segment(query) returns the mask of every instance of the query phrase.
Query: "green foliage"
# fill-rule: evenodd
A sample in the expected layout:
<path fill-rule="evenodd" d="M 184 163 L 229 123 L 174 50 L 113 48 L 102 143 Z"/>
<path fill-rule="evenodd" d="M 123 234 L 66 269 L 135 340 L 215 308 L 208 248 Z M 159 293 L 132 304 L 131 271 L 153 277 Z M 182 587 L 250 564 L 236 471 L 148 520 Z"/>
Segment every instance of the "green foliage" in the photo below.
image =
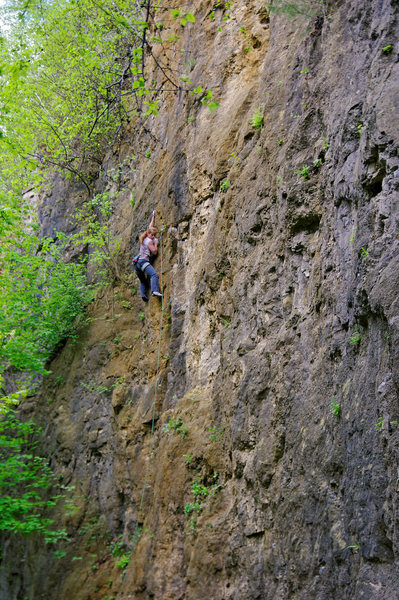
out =
<path fill-rule="evenodd" d="M 144 9 L 136 0 L 66 0 L 60 3 L 37 0 L 9 0 L 1 10 L 1 18 L 4 26 L 0 49 L 0 151 L 15 162 L 16 168 L 30 170 L 30 181 L 42 181 L 49 166 L 82 181 L 90 194 L 94 176 L 105 153 L 120 137 L 129 122 L 137 116 L 137 126 L 148 128 L 148 118 L 158 114 L 165 95 L 182 91 L 182 73 L 178 64 L 172 57 L 174 44 L 178 38 L 165 23 L 160 22 L 161 14 L 158 0 L 149 0 Z M 195 14 L 178 9 L 172 9 L 173 18 L 179 19 L 182 27 L 196 23 Z M 211 111 L 215 111 L 219 104 L 208 96 L 205 102 Z M 154 83 L 158 78 L 165 82 L 160 86 Z"/>
<path fill-rule="evenodd" d="M 361 257 L 366 260 L 369 258 L 369 249 L 367 248 L 362 247 L 361 250 Z"/>
<path fill-rule="evenodd" d="M 122 536 L 118 536 L 120 537 L 115 541 L 111 543 L 109 547 L 114 557 L 117 557 L 123 555 L 126 551 L 126 547 L 123 541 L 122 540 Z"/>
<path fill-rule="evenodd" d="M 197 95 L 202 105 L 207 105 L 211 113 L 213 113 L 219 108 L 220 104 L 213 99 L 213 94 L 212 90 L 204 90 L 203 86 L 199 86 L 192 89 L 190 93 L 193 95 Z M 190 117 L 189 122 L 195 119 Z"/>
<path fill-rule="evenodd" d="M 349 242 L 353 243 L 355 241 L 356 237 L 357 226 L 354 226 L 353 231 L 353 235 L 349 238 Z"/>
<path fill-rule="evenodd" d="M 81 384 L 82 388 L 89 392 L 106 393 L 110 391 L 110 388 L 101 384 L 97 384 L 94 380 L 88 382 L 87 384 L 83 382 Z"/>
<path fill-rule="evenodd" d="M 233 3 L 233 0 L 216 0 L 216 1 L 213 5 L 213 10 L 210 12 L 209 17 L 212 21 L 214 21 L 216 12 L 218 9 L 222 9 L 224 14 L 223 18 L 223 22 L 227 22 L 231 17 L 230 14 L 230 10 Z M 218 31 L 222 30 L 222 26 L 218 26 Z"/>
<path fill-rule="evenodd" d="M 125 569 L 129 563 L 131 553 L 128 551 L 126 546 L 122 540 L 122 536 L 120 536 L 116 541 L 112 542 L 108 548 L 110 549 L 112 554 L 116 559 L 115 566 L 120 569 Z"/>
<path fill-rule="evenodd" d="M 167 436 L 170 433 L 174 432 L 180 435 L 182 440 L 184 440 L 187 435 L 188 431 L 188 430 L 187 426 L 184 426 L 183 423 L 182 419 L 178 418 L 180 419 L 175 420 L 171 417 L 168 422 L 164 427 L 164 432 Z"/>
<path fill-rule="evenodd" d="M 229 189 L 230 184 L 229 180 L 225 180 L 221 185 L 220 187 L 223 192 L 227 191 L 228 187 Z"/>
<path fill-rule="evenodd" d="M 354 330 L 354 331 L 352 335 L 351 335 L 349 339 L 349 343 L 353 346 L 355 346 L 359 344 L 361 340 L 361 335 L 358 330 L 358 326 L 356 324 Z"/>
<path fill-rule="evenodd" d="M 323 163 L 323 159 L 321 158 L 319 158 L 314 161 L 314 166 L 316 169 L 320 167 Z"/>
<path fill-rule="evenodd" d="M 354 554 L 357 554 L 359 550 L 360 546 L 359 543 L 357 543 L 347 546 L 348 549 L 351 549 Z"/>
<path fill-rule="evenodd" d="M 391 54 L 393 50 L 393 45 L 391 44 L 389 44 L 382 48 L 382 52 L 387 55 Z"/>
<path fill-rule="evenodd" d="M 110 218 L 112 214 L 114 201 L 108 192 L 104 192 L 95 196 L 92 200 L 84 203 L 81 209 L 74 214 L 73 220 L 79 228 L 79 232 L 68 238 L 62 234 L 58 233 L 58 236 L 63 240 L 73 244 L 78 248 L 90 247 L 88 263 L 88 269 L 94 271 L 96 275 L 96 280 L 101 284 L 107 284 L 112 281 L 122 279 L 119 268 L 119 252 L 121 243 L 121 239 L 113 236 L 110 229 Z"/>
<path fill-rule="evenodd" d="M 250 123 L 253 128 L 258 130 L 262 128 L 264 120 L 263 110 L 263 106 L 259 106 L 255 111 L 253 115 L 250 120 Z"/>
<path fill-rule="evenodd" d="M 86 269 L 83 263 L 64 262 L 63 253 L 67 240 L 56 243 L 51 239 L 39 237 L 34 231 L 26 233 L 19 224 L 14 228 L 13 235 L 4 235 L 0 238 L 1 246 L 0 253 L 2 268 L 0 274 L 0 368 L 4 369 L 10 366 L 20 370 L 28 370 L 40 373 L 45 372 L 44 366 L 57 344 L 67 337 L 73 337 L 86 306 L 91 297 L 91 290 L 86 284 Z"/>
<path fill-rule="evenodd" d="M 338 416 L 339 416 L 341 412 L 341 408 L 340 404 L 336 401 L 335 397 L 334 397 L 330 404 L 330 410 L 333 415 Z"/>
<path fill-rule="evenodd" d="M 304 165 L 301 169 L 296 170 L 296 174 L 297 172 L 302 178 L 307 179 L 310 177 L 310 168 L 308 165 Z"/>
<path fill-rule="evenodd" d="M 54 484 L 54 478 L 45 458 L 38 456 L 36 452 L 37 441 L 40 429 L 31 422 L 21 422 L 16 416 L 14 411 L 10 410 L 0 418 L 0 530 L 27 535 L 38 533 L 44 534 L 46 543 L 53 543 L 67 539 L 65 530 L 51 530 L 52 519 L 44 515 L 48 509 L 53 508 L 62 496 L 55 496 L 47 493 Z"/>
<path fill-rule="evenodd" d="M 130 561 L 131 555 L 130 553 L 126 553 L 121 556 L 120 557 L 116 562 L 116 567 L 119 569 L 124 570 L 128 565 Z"/>
<path fill-rule="evenodd" d="M 215 443 L 223 440 L 224 436 L 225 427 L 223 426 L 210 426 L 209 429 L 209 437 L 211 441 Z"/>
<path fill-rule="evenodd" d="M 186 466 L 189 466 L 191 464 L 192 460 L 192 456 L 189 454 L 185 454 L 186 455 L 183 455 L 184 460 L 185 458 L 185 462 Z"/>
<path fill-rule="evenodd" d="M 193 497 L 193 502 L 187 503 L 184 508 L 184 513 L 187 515 L 192 515 L 192 513 L 196 513 L 198 515 L 202 512 L 204 503 L 207 498 L 216 495 L 222 489 L 218 479 L 218 474 L 214 472 L 211 485 L 206 485 L 201 480 L 199 476 L 195 478 L 190 487 L 190 490 Z M 196 520 L 192 517 L 190 521 L 191 528 L 196 529 Z"/>
<path fill-rule="evenodd" d="M 195 23 L 195 16 L 191 13 L 181 13 L 181 9 L 179 8 L 177 9 L 171 9 L 171 12 L 174 19 L 176 19 L 180 17 L 180 24 L 184 27 L 185 27 L 187 23 Z"/>
<path fill-rule="evenodd" d="M 381 431 L 382 430 L 383 422 L 383 416 L 381 416 L 377 422 L 376 426 L 378 431 Z"/>
<path fill-rule="evenodd" d="M 113 7 L 104 1 L 90 1 L 76 2 L 70 0 L 62 3 L 20 2 L 8 3 L 4 18 L 9 24 L 9 32 L 2 46 L 2 89 L 0 100 L 5 109 L 1 125 L 6 133 L 3 139 L 10 148 L 35 166 L 55 165 L 75 175 L 82 171 L 82 161 L 90 170 L 90 163 L 100 158 L 103 145 L 112 140 L 121 122 L 120 111 L 126 115 L 126 105 L 119 99 L 126 76 L 136 71 L 135 82 L 140 80 L 141 53 L 131 47 L 132 56 L 128 57 L 125 51 L 143 37 L 144 25 L 133 2 L 126 0 L 117 0 Z M 22 9 L 25 17 L 20 18 Z"/>

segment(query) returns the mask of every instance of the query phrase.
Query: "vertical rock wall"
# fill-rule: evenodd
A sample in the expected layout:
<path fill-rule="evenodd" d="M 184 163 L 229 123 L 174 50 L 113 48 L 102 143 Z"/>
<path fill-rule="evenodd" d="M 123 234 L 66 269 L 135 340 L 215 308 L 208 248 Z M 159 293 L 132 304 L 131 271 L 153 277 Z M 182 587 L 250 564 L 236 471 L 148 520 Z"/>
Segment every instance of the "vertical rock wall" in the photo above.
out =
<path fill-rule="evenodd" d="M 91 307 L 92 321 L 76 344 L 68 343 L 51 365 L 52 372 L 35 404 L 25 406 L 45 426 L 47 451 L 66 485 L 75 485 L 76 512 L 62 519 L 72 536 L 62 563 L 36 541 L 24 545 L 18 574 L 10 572 L 11 550 L 4 549 L 3 598 L 39 600 L 160 599 L 167 600 L 390 599 L 399 594 L 397 504 L 399 285 L 399 67 L 398 4 L 393 0 L 345 1 L 324 3 L 318 15 L 297 20 L 268 14 L 262 2 L 234 2 L 227 22 L 220 8 L 210 20 L 211 2 L 198 2 L 195 26 L 187 25 L 177 47 L 195 85 L 211 88 L 221 107 L 213 114 L 191 95 L 170 96 L 151 126 L 158 142 L 144 136 L 139 144 L 152 156 L 131 161 L 136 142 L 134 124 L 119 148 L 105 160 L 104 170 L 123 164 L 112 229 L 123 240 L 121 269 L 127 271 L 141 233 L 154 206 L 164 227 L 162 246 L 163 312 L 155 298 L 146 306 L 123 285 L 109 291 Z M 81 191 L 58 185 L 42 206 L 43 228 L 51 227 L 54 214 L 62 221 L 65 207 L 81 202 Z M 133 551 L 122 576 L 109 549 L 104 531 L 114 542 L 118 535 Z M 200 507 L 189 514 L 193 481 L 212 492 L 197 497 Z M 249 123 L 259 106 L 265 118 L 261 130 Z M 133 211 L 129 201 L 134 190 L 137 199 Z M 155 431 L 150 431 L 155 398 Z M 393 52 L 382 52 L 391 43 Z"/>

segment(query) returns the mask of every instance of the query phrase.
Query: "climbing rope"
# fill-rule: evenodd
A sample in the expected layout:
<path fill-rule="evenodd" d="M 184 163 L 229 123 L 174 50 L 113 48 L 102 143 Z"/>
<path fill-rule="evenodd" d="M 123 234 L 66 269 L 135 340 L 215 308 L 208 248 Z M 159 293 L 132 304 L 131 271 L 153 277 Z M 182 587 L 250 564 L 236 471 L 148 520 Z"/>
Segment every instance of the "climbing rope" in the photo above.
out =
<path fill-rule="evenodd" d="M 160 282 L 162 295 L 161 300 L 161 313 L 159 327 L 159 334 L 156 369 L 155 386 L 154 397 L 152 407 L 151 438 L 150 452 L 147 463 L 141 497 L 136 521 L 136 525 L 133 537 L 133 544 L 135 545 L 139 537 L 139 525 L 148 477 L 150 464 L 153 452 L 155 438 L 154 434 L 155 426 L 155 417 L 157 400 L 158 384 L 161 350 L 161 346 L 163 323 L 164 307 L 163 284 L 163 263 L 162 240 L 162 234 L 163 228 L 162 226 L 160 238 Z"/>

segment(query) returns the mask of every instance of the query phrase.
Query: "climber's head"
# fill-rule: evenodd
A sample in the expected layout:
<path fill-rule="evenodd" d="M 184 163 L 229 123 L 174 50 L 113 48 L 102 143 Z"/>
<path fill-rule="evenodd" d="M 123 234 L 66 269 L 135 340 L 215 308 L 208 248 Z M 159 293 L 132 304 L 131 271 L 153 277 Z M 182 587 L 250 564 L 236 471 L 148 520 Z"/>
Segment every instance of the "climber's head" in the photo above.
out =
<path fill-rule="evenodd" d="M 147 236 L 151 238 L 152 240 L 155 236 L 156 238 L 157 233 L 158 233 L 156 228 L 154 227 L 149 227 L 147 231 Z"/>
<path fill-rule="evenodd" d="M 153 227 L 149 227 L 140 237 L 140 241 L 141 245 L 143 243 L 145 238 L 147 237 L 153 240 L 156 236 L 158 232 L 157 228 Z"/>

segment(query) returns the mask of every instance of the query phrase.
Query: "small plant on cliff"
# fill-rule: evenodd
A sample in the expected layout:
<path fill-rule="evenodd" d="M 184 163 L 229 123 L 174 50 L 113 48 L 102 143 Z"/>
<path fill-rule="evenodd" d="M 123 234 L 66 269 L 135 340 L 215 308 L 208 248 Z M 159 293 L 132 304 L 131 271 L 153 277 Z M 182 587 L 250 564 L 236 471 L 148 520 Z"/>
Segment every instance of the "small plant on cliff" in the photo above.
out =
<path fill-rule="evenodd" d="M 192 513 L 196 513 L 198 515 L 203 511 L 203 504 L 207 498 L 215 495 L 220 491 L 221 487 L 218 478 L 218 474 L 214 473 L 212 477 L 212 483 L 207 485 L 201 480 L 199 476 L 195 478 L 190 487 L 190 491 L 194 498 L 194 501 L 186 504 L 184 508 L 184 513 L 187 515 L 192 515 Z M 193 515 L 191 516 L 190 525 L 192 529 L 196 529 L 196 521 Z"/>
<path fill-rule="evenodd" d="M 300 169 L 296 170 L 296 174 L 297 172 L 302 178 L 307 179 L 310 177 L 310 167 L 307 165 L 302 165 L 304 166 Z"/>
<path fill-rule="evenodd" d="M 341 408 L 339 403 L 336 401 L 335 397 L 334 397 L 330 404 L 330 410 L 333 415 L 338 416 L 339 416 L 341 412 Z"/>
<path fill-rule="evenodd" d="M 202 105 L 207 105 L 212 114 L 214 112 L 219 108 L 220 104 L 213 99 L 213 94 L 212 90 L 205 90 L 200 86 L 193 89 L 190 93 L 193 95 L 197 95 Z"/>
<path fill-rule="evenodd" d="M 226 180 L 222 183 L 220 187 L 223 192 L 227 191 L 228 187 L 229 189 L 230 183 L 228 179 Z"/>
<path fill-rule="evenodd" d="M 215 443 L 223 440 L 224 436 L 225 427 L 223 426 L 218 426 L 220 427 L 214 426 L 210 426 L 209 429 L 209 437 L 211 441 Z"/>
<path fill-rule="evenodd" d="M 83 382 L 81 384 L 82 388 L 89 392 L 106 393 L 110 391 L 110 388 L 107 387 L 102 384 L 97 384 L 94 380 L 90 380 L 87 384 Z"/>
<path fill-rule="evenodd" d="M 183 423 L 182 419 L 178 418 L 180 419 L 175 420 L 171 417 L 168 422 L 164 427 L 164 433 L 169 436 L 169 433 L 174 432 L 180 435 L 183 440 L 184 440 L 187 435 L 188 430 L 187 426 L 184 426 Z"/>
<path fill-rule="evenodd" d="M 116 562 L 115 565 L 118 569 L 125 570 L 128 565 L 130 561 L 131 556 L 130 552 L 122 555 L 120 557 Z"/>
<path fill-rule="evenodd" d="M 323 159 L 321 158 L 319 158 L 314 161 L 314 167 L 317 169 L 321 167 L 323 163 Z"/>
<path fill-rule="evenodd" d="M 357 226 L 354 226 L 353 230 L 353 234 L 352 235 L 349 239 L 349 242 L 353 243 L 354 242 L 356 238 L 356 234 Z"/>
<path fill-rule="evenodd" d="M 361 335 L 359 331 L 358 332 L 358 327 L 359 326 L 355 325 L 354 331 L 352 335 L 351 335 L 349 339 L 349 343 L 353 346 L 355 346 L 359 344 L 361 340 Z"/>
<path fill-rule="evenodd" d="M 369 249 L 367 248 L 362 247 L 361 250 L 361 257 L 366 260 L 369 258 Z"/>
<path fill-rule="evenodd" d="M 264 106 L 259 106 L 255 111 L 252 117 L 251 118 L 250 123 L 254 129 L 259 130 L 262 128 L 264 122 L 263 107 Z"/>
<path fill-rule="evenodd" d="M 393 50 L 393 45 L 391 44 L 389 44 L 382 48 L 382 52 L 387 55 L 391 54 Z"/>
<path fill-rule="evenodd" d="M 185 462 L 186 466 L 189 466 L 191 464 L 192 460 L 192 456 L 189 454 L 185 454 L 186 455 L 183 455 L 184 460 L 185 458 Z"/>
<path fill-rule="evenodd" d="M 382 430 L 383 422 L 383 416 L 381 416 L 377 422 L 376 427 L 378 431 L 381 431 Z"/>

